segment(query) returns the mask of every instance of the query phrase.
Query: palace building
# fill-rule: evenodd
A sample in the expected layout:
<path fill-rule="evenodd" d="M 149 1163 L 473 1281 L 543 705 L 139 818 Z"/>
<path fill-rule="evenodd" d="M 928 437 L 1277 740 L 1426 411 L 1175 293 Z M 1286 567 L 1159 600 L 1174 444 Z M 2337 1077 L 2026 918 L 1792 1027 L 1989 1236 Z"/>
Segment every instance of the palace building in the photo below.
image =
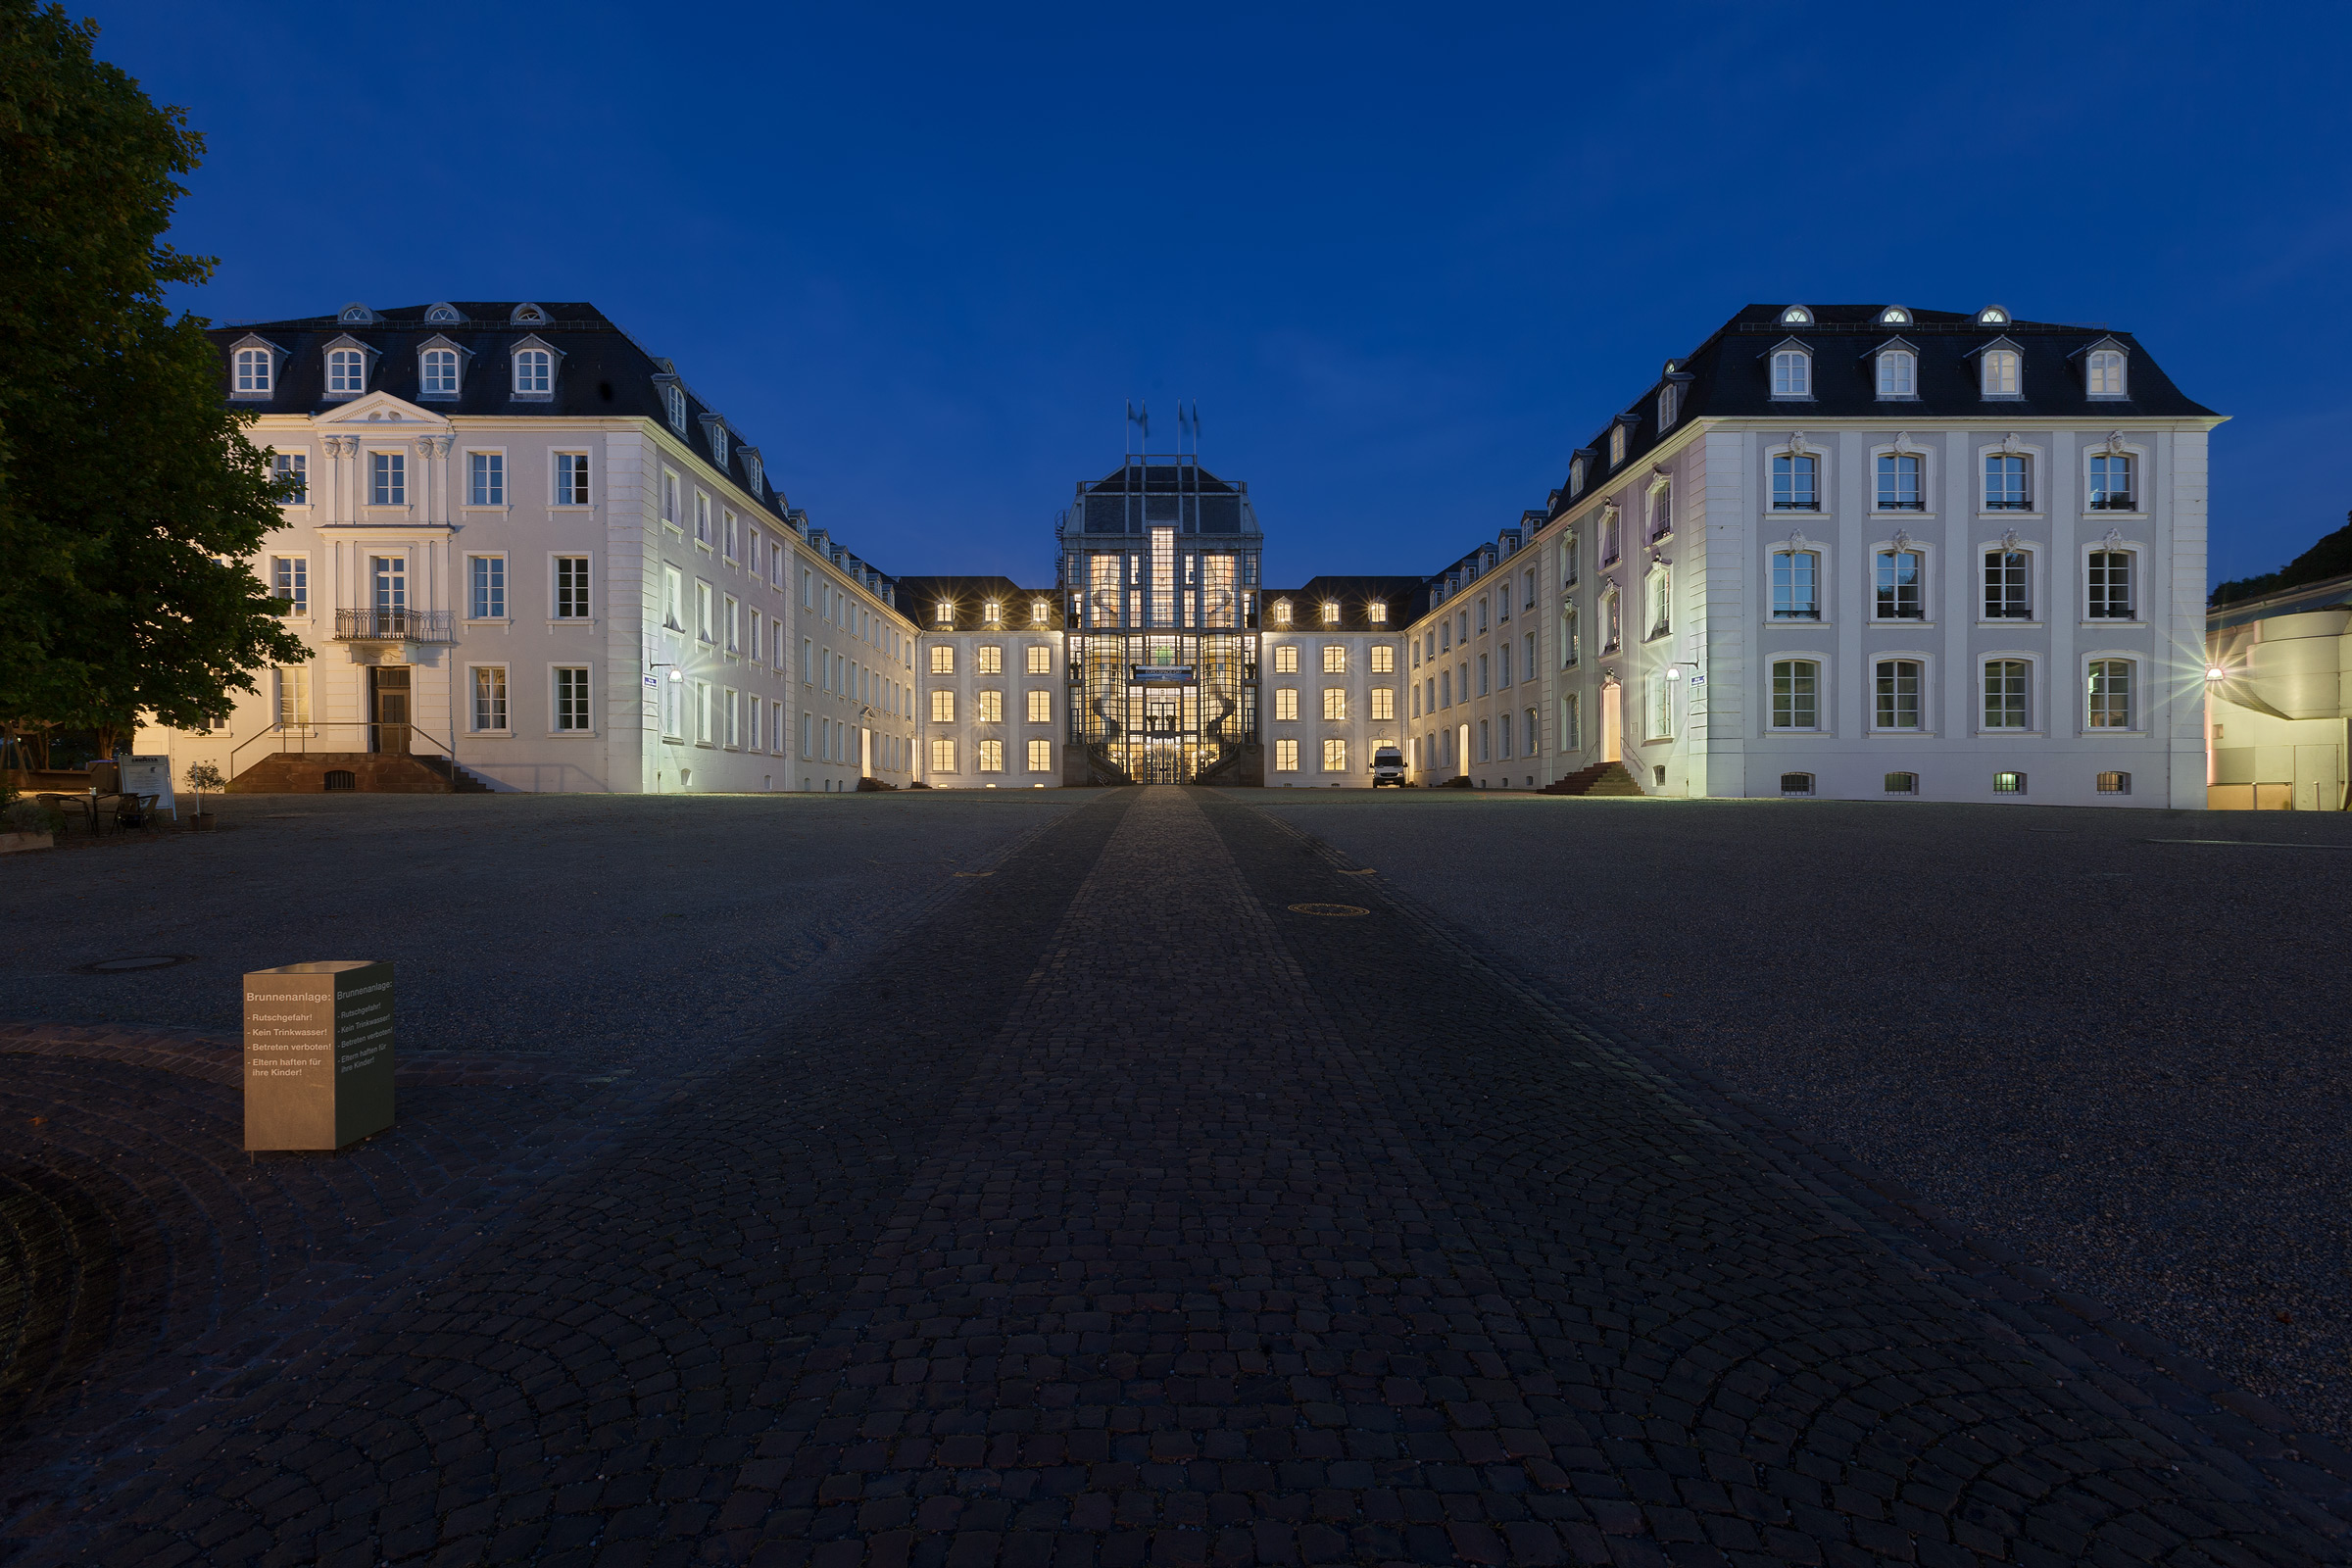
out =
<path fill-rule="evenodd" d="M 215 329 L 227 399 L 248 407 L 292 494 L 260 566 L 314 657 L 282 670 L 220 731 L 171 737 L 172 751 L 220 761 L 235 787 L 710 791 L 1067 787 L 1131 781 L 1364 788 L 1378 749 L 1402 750 L 1414 783 L 1684 796 L 2204 805 L 2205 439 L 2221 418 L 2183 396 L 2128 332 L 1894 306 L 1748 306 L 1563 457 L 1565 480 L 1509 525 L 1430 576 L 1318 575 L 1292 589 L 1263 581 L 1263 535 L 1246 484 L 1206 469 L 1198 452 L 1135 453 L 1077 489 L 1055 528 L 1053 582 L 880 572 L 785 501 L 758 452 L 678 374 L 588 305 L 448 302 Z"/>

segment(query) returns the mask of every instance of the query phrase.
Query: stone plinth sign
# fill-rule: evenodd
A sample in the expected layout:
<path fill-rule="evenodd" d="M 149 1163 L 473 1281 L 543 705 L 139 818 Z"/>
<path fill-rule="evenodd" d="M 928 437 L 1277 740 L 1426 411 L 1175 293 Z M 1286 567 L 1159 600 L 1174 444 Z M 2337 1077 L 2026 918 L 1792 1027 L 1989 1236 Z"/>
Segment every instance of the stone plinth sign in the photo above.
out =
<path fill-rule="evenodd" d="M 346 960 L 300 963 L 249 973 L 244 977 L 245 1148 L 249 1151 L 330 1151 L 389 1128 L 393 1121 L 393 965 L 381 961 Z"/>

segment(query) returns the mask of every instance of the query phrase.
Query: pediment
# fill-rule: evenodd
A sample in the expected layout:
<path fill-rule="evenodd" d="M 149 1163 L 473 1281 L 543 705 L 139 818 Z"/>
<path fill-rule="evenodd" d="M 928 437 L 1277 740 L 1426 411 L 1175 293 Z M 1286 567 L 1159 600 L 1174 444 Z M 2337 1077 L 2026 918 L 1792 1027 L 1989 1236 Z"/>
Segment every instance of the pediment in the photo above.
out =
<path fill-rule="evenodd" d="M 2069 360 L 2082 357 L 2097 351 L 2110 351 L 2127 354 L 2131 352 L 2128 346 L 2111 335 L 2104 335 L 2096 340 L 2081 347 L 2068 355 Z"/>
<path fill-rule="evenodd" d="M 449 429 L 449 421 L 444 416 L 381 391 L 375 391 L 355 398 L 314 417 L 317 425 L 368 424 L 413 426 L 420 431 Z"/>
<path fill-rule="evenodd" d="M 473 356 L 473 351 L 441 334 L 436 334 L 416 345 L 416 352 L 420 354 L 429 350 L 449 350 L 458 353 L 462 360 L 470 360 Z"/>
<path fill-rule="evenodd" d="M 1890 337 L 1865 352 L 1860 358 L 1869 359 L 1889 351 L 1899 351 L 1908 352 L 1917 357 L 1919 353 L 1917 346 L 1899 335 Z"/>
<path fill-rule="evenodd" d="M 1961 358 L 1972 358 L 1997 350 L 2005 350 L 2017 353 L 2023 358 L 2024 352 L 2021 344 L 2004 334 L 1965 352 Z"/>

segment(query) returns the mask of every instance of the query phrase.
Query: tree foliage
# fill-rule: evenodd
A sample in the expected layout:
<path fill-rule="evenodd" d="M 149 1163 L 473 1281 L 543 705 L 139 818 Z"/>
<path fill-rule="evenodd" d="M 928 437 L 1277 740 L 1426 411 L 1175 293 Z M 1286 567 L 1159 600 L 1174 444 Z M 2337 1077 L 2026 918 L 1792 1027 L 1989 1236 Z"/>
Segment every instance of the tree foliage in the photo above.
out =
<path fill-rule="evenodd" d="M 142 710 L 176 727 L 223 717 L 257 666 L 308 658 L 277 618 L 248 564 L 279 517 L 268 458 L 243 437 L 247 417 L 223 402 L 219 358 L 198 318 L 167 309 L 165 288 L 208 279 L 213 261 L 176 252 L 163 240 L 183 175 L 196 167 L 203 145 L 179 109 L 156 107 L 126 74 L 94 58 L 95 27 L 31 0 L 0 0 L 0 720 L 12 728 L 60 724 L 119 729 Z"/>
<path fill-rule="evenodd" d="M 2217 607 L 2352 573 L 2352 513 L 2347 513 L 2347 525 L 2322 537 L 2316 544 L 2288 564 L 2275 571 L 2222 583 L 2213 589 L 2208 602 Z"/>

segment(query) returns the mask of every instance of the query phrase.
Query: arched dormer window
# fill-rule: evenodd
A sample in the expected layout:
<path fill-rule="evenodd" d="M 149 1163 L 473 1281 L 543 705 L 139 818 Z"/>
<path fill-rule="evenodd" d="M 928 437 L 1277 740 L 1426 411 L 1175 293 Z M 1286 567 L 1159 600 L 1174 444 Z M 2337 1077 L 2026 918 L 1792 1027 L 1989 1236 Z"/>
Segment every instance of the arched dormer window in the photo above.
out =
<path fill-rule="evenodd" d="M 1371 624 L 1386 624 L 1388 617 L 1388 607 L 1384 601 L 1374 600 L 1367 603 L 1367 617 Z"/>
<path fill-rule="evenodd" d="M 1983 351 L 1980 357 L 1981 394 L 1985 399 L 2022 399 L 2022 353 L 2004 338 Z"/>
<path fill-rule="evenodd" d="M 550 318 L 544 309 L 534 303 L 524 302 L 516 306 L 511 316 L 511 320 L 514 324 L 532 326 L 549 324 Z"/>
<path fill-rule="evenodd" d="M 1916 400 L 1918 396 L 1918 357 L 1915 349 L 1902 339 L 1893 339 L 1874 351 L 1876 394 L 1879 400 Z"/>
<path fill-rule="evenodd" d="M 1906 325 L 1913 324 L 1913 318 L 1908 310 L 1898 305 L 1889 305 L 1883 309 L 1878 318 L 1880 324 L 1896 325 Z"/>
<path fill-rule="evenodd" d="M 523 339 L 513 351 L 513 393 L 515 397 L 536 400 L 552 399 L 557 354 L 550 346 L 533 337 Z"/>
<path fill-rule="evenodd" d="M 1586 459 L 1580 456 L 1572 461 L 1569 478 L 1568 493 L 1570 500 L 1580 496 L 1586 485 Z"/>
<path fill-rule="evenodd" d="M 714 466 L 723 471 L 728 466 L 728 433 L 722 417 L 707 414 L 702 420 Z"/>
<path fill-rule="evenodd" d="M 747 446 L 738 446 L 737 451 L 743 465 L 747 486 L 755 498 L 764 500 L 763 479 L 763 461 L 757 449 Z"/>
<path fill-rule="evenodd" d="M 2128 352 L 2113 338 L 2103 338 L 2083 352 L 2083 376 L 2086 395 L 2092 399 L 2121 400 L 2128 398 Z"/>
<path fill-rule="evenodd" d="M 1609 460 L 1612 467 L 1622 465 L 1625 460 L 1627 448 L 1626 429 L 1622 423 L 1611 428 L 1609 439 Z"/>
<path fill-rule="evenodd" d="M 1809 400 L 1813 397 L 1811 369 L 1812 357 L 1809 351 L 1792 343 L 1786 343 L 1771 352 L 1771 396 L 1777 400 Z"/>
<path fill-rule="evenodd" d="M 376 314 L 363 303 L 353 302 L 342 308 L 337 317 L 338 321 L 347 324 L 373 324 L 378 318 Z"/>
<path fill-rule="evenodd" d="M 438 302 L 427 308 L 424 318 L 428 323 L 441 324 L 459 323 L 465 319 L 452 304 L 445 302 Z"/>
<path fill-rule="evenodd" d="M 1031 611 L 1032 624 L 1043 625 L 1047 623 L 1049 616 L 1049 603 L 1044 597 L 1032 600 Z"/>
<path fill-rule="evenodd" d="M 1980 311 L 1976 318 L 1979 324 L 1989 325 L 2009 325 L 2013 318 L 2003 306 L 1989 305 Z"/>
<path fill-rule="evenodd" d="M 1321 608 L 1322 622 L 1326 625 L 1335 626 L 1339 624 L 1341 619 L 1341 607 L 1338 601 L 1325 601 Z"/>
<path fill-rule="evenodd" d="M 465 353 L 447 338 L 437 335 L 418 346 L 418 394 L 421 399 L 455 400 L 461 393 Z"/>
<path fill-rule="evenodd" d="M 278 367 L 285 356 L 278 346 L 258 336 L 247 336 L 232 346 L 231 398 L 243 400 L 265 400 L 274 396 Z"/>
<path fill-rule="evenodd" d="M 686 399 L 681 386 L 677 384 L 674 378 L 664 377 L 662 388 L 663 405 L 667 420 L 674 429 L 682 435 L 686 430 L 688 410 Z"/>
<path fill-rule="evenodd" d="M 1680 386 L 1670 382 L 1658 392 L 1656 405 L 1658 429 L 1663 432 L 1674 424 L 1678 416 Z"/>
<path fill-rule="evenodd" d="M 1278 599 L 1273 605 L 1274 623 L 1279 626 L 1289 626 L 1292 622 L 1292 605 L 1288 599 Z"/>
<path fill-rule="evenodd" d="M 1810 325 L 1815 324 L 1813 314 L 1803 305 L 1789 305 L 1783 310 L 1780 317 L 1780 323 L 1787 325 Z"/>
<path fill-rule="evenodd" d="M 325 396 L 331 400 L 347 400 L 366 393 L 372 365 L 376 357 L 374 350 L 351 337 L 339 336 L 328 343 L 324 349 Z"/>

